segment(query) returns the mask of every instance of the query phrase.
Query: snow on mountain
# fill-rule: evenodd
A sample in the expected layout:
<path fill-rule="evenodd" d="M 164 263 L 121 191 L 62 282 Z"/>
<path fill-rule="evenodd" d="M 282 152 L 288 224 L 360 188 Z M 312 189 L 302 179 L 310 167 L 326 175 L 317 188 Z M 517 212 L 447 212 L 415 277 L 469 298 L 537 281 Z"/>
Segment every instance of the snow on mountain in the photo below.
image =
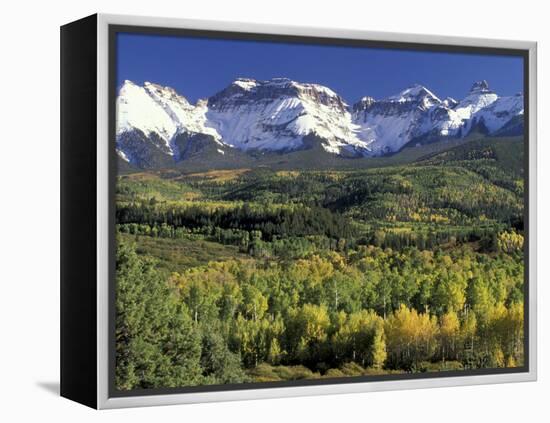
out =
<path fill-rule="evenodd" d="M 453 108 L 458 104 L 458 101 L 451 97 L 448 97 L 443 100 L 443 105 L 447 107 L 452 109 Z"/>
<path fill-rule="evenodd" d="M 488 81 L 482 80 L 474 83 L 468 95 L 456 105 L 453 109 L 457 116 L 465 122 L 464 128 L 467 133 L 471 127 L 471 119 L 475 113 L 490 105 L 498 99 L 498 95 L 489 89 Z"/>
<path fill-rule="evenodd" d="M 126 138 L 122 135 L 137 130 L 150 139 L 162 153 L 173 156 L 177 153 L 177 146 L 172 142 L 177 134 L 185 132 L 211 135 L 217 141 L 221 140 L 219 134 L 213 129 L 206 126 L 206 114 L 208 110 L 207 102 L 199 100 L 196 105 L 192 105 L 172 88 L 146 82 L 141 86 L 137 85 L 130 81 L 126 80 L 120 89 L 117 99 L 117 121 L 116 126 L 117 139 Z M 132 162 L 134 154 L 130 151 L 123 151 L 119 148 L 119 154 L 124 160 Z"/>
<path fill-rule="evenodd" d="M 397 151 L 415 137 L 422 135 L 431 129 L 430 120 L 430 111 L 434 108 L 442 105 L 442 101 L 425 87 L 417 84 L 410 87 L 395 95 L 378 101 L 366 96 L 353 106 L 353 121 L 359 128 L 359 138 L 368 143 L 373 154 L 382 154 Z"/>
<path fill-rule="evenodd" d="M 176 93 L 174 89 L 146 82 L 145 89 L 149 94 L 164 110 L 170 117 L 175 124 L 178 132 L 202 133 L 211 135 L 218 140 L 220 139 L 219 134 L 206 126 L 206 114 L 208 110 L 207 101 L 203 100 L 199 100 L 196 105 L 192 105 L 182 96 Z"/>
<path fill-rule="evenodd" d="M 500 97 L 489 105 L 479 110 L 473 115 L 473 119 L 477 122 L 483 123 L 486 129 L 491 133 L 495 132 L 501 128 L 514 117 L 523 114 L 524 110 L 524 98 L 522 93 L 519 93 L 513 96 Z"/>
<path fill-rule="evenodd" d="M 426 110 L 433 106 L 441 103 L 441 100 L 425 87 L 419 84 L 415 84 L 396 95 L 388 97 L 386 100 L 387 102 L 396 103 L 412 103 L 417 105 L 423 109 Z"/>
<path fill-rule="evenodd" d="M 284 78 L 277 78 L 267 81 L 259 81 L 248 79 L 238 79 L 225 89 L 209 99 L 208 124 L 220 134 L 224 143 L 242 150 L 291 150 L 302 148 L 304 135 L 314 134 L 323 139 L 322 147 L 327 151 L 338 154 L 344 149 L 368 150 L 368 145 L 357 137 L 347 105 L 340 96 L 328 88 L 317 84 L 300 83 Z"/>
<path fill-rule="evenodd" d="M 117 149 L 116 151 L 119 157 L 123 160 L 127 162 L 129 162 L 130 161 L 126 154 L 123 150 Z"/>
<path fill-rule="evenodd" d="M 490 134 L 502 127 L 515 116 L 523 112 L 523 96 L 519 96 L 499 98 L 497 94 L 490 90 L 487 81 L 483 80 L 474 83 L 468 95 L 461 102 L 449 97 L 442 101 L 428 89 L 420 85 L 410 87 L 396 95 L 379 100 L 366 96 L 353 106 L 353 121 L 360 127 L 359 136 L 362 140 L 370 142 L 369 146 L 374 155 L 399 151 L 408 142 L 425 137 L 462 137 L 467 135 L 476 123 L 482 122 Z"/>
<path fill-rule="evenodd" d="M 228 148 L 244 151 L 257 150 L 278 151 L 282 152 L 311 147 L 303 142 L 312 135 L 326 152 L 349 156 L 380 155 L 398 151 L 409 142 L 427 137 L 464 137 L 479 123 L 491 134 L 513 122 L 516 134 L 522 123 L 518 118 L 523 112 L 523 95 L 500 97 L 490 89 L 486 81 L 475 82 L 466 98 L 459 101 L 449 97 L 442 100 L 424 86 L 416 84 L 395 95 L 378 100 L 367 96 L 362 98 L 350 108 L 340 96 L 328 87 L 312 83 L 303 83 L 284 78 L 276 78 L 266 81 L 238 78 L 226 88 L 206 100 L 200 100 L 194 105 L 172 88 L 148 82 L 141 86 L 129 81 L 124 81 L 117 98 L 117 151 L 121 159 L 142 167 L 166 166 L 202 151 L 224 155 Z"/>
<path fill-rule="evenodd" d="M 170 140 L 176 131 L 176 124 L 170 116 L 149 93 L 145 87 L 138 86 L 130 81 L 125 81 L 121 89 L 117 98 L 117 136 L 128 131 L 138 130 L 147 136 L 153 133 L 157 134 L 164 144 L 160 147 L 164 149 L 166 153 L 173 154 L 169 144 Z"/>

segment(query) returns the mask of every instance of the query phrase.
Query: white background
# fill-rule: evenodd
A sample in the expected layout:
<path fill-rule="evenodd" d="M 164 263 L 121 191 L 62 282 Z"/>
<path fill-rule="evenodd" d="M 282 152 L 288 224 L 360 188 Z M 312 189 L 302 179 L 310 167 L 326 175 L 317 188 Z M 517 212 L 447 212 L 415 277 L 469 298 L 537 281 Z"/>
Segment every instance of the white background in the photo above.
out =
<path fill-rule="evenodd" d="M 546 116 L 548 111 L 549 35 L 548 13 L 544 1 L 466 0 L 457 1 L 387 0 L 373 2 L 341 0 L 333 1 L 278 0 L 174 1 L 164 0 L 28 1 L 3 2 L 0 27 L 0 141 L 0 258 L 0 420 L 5 422 L 40 421 L 85 422 L 90 421 L 223 422 L 355 422 L 359 421 L 456 422 L 541 422 L 550 420 L 550 372 L 548 364 L 548 308 L 549 247 L 547 242 L 549 206 L 550 162 Z M 96 12 L 301 25 L 369 30 L 531 40 L 539 41 L 539 251 L 539 382 L 531 383 L 377 393 L 119 410 L 97 412 L 57 396 L 59 367 L 59 71 L 59 25 Z"/>

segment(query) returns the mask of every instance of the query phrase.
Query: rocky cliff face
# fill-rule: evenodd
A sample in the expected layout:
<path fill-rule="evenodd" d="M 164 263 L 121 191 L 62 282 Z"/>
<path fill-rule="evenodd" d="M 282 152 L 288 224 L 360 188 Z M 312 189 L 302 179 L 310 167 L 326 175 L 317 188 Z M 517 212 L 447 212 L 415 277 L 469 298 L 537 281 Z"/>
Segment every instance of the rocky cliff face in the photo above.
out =
<path fill-rule="evenodd" d="M 339 154 L 341 149 L 366 149 L 366 145 L 356 135 L 347 105 L 341 97 L 328 88 L 317 84 L 300 83 L 284 78 L 277 78 L 269 81 L 259 81 L 248 79 L 238 79 L 225 89 L 208 100 L 209 108 L 207 115 L 209 125 L 217 131 L 226 144 L 242 150 L 261 150 L 282 151 L 303 148 L 303 136 L 313 133 L 323 139 L 323 146 L 326 150 Z"/>

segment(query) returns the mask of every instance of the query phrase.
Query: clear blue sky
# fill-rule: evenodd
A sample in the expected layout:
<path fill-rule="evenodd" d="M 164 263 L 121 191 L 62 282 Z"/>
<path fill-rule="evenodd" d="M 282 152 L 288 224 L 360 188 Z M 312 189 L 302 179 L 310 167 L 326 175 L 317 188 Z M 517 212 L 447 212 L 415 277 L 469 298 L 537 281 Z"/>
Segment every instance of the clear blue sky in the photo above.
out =
<path fill-rule="evenodd" d="M 474 81 L 486 79 L 492 89 L 501 95 L 512 95 L 523 90 L 523 59 L 518 57 L 505 56 L 382 49 L 358 47 L 322 46 L 316 45 L 185 37 L 146 35 L 119 33 L 117 37 L 117 80 L 119 85 L 123 80 L 128 79 L 140 84 L 148 81 L 170 86 L 174 88 L 192 102 L 212 95 L 224 88 L 239 76 L 264 80 L 274 77 L 284 77 L 303 82 L 313 82 L 328 86 L 339 94 L 350 104 L 367 95 L 380 98 L 395 94 L 414 83 L 425 85 L 441 98 L 449 96 L 459 99 L 466 95 Z"/>

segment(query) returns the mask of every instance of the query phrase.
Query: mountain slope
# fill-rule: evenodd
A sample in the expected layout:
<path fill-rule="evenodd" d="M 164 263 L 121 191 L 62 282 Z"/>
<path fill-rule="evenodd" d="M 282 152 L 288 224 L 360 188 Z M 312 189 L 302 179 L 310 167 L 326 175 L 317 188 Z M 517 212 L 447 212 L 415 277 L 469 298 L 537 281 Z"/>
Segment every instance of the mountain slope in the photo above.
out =
<path fill-rule="evenodd" d="M 523 116 L 524 108 L 524 99 L 522 94 L 517 94 L 514 96 L 504 97 L 500 97 L 489 105 L 479 110 L 473 114 L 473 121 L 482 122 L 489 132 L 492 133 L 502 128 L 515 117 L 519 116 Z"/>
<path fill-rule="evenodd" d="M 178 146 L 175 140 L 182 134 L 203 134 L 213 141 L 221 145 L 219 133 L 206 125 L 206 113 L 208 109 L 206 101 L 199 101 L 196 105 L 192 105 L 172 88 L 146 82 L 143 86 L 139 86 L 128 80 L 122 85 L 117 98 L 117 149 L 122 158 L 134 165 L 141 167 L 156 167 L 160 165 L 169 165 L 181 158 Z"/>
<path fill-rule="evenodd" d="M 378 101 L 366 96 L 353 106 L 353 120 L 359 127 L 360 138 L 369 143 L 370 148 L 375 155 L 396 152 L 412 139 L 428 131 L 431 126 L 427 123 L 430 119 L 430 111 L 437 107 L 442 107 L 442 101 L 426 88 L 420 85 L 414 85 L 395 95 Z"/>
<path fill-rule="evenodd" d="M 343 99 L 327 87 L 315 84 L 300 83 L 284 78 L 276 78 L 269 81 L 258 81 L 250 79 L 237 79 L 227 88 L 209 99 L 209 110 L 207 114 L 209 124 L 219 133 L 226 144 L 242 150 L 288 151 L 303 148 L 303 137 L 310 134 L 315 134 L 323 139 L 323 149 L 339 155 L 343 150 L 354 151 L 368 151 L 368 145 L 356 136 L 346 104 Z"/>
<path fill-rule="evenodd" d="M 494 133 L 516 116 L 523 113 L 523 96 L 519 94 L 513 97 L 500 97 L 490 89 L 487 81 L 475 82 L 466 97 L 458 102 L 450 97 L 442 101 L 428 89 L 420 85 L 410 87 L 398 94 L 378 101 L 366 96 L 353 106 L 353 120 L 360 128 L 360 137 L 364 140 L 370 142 L 369 146 L 374 154 L 384 154 L 396 152 L 411 142 L 431 142 L 450 137 L 465 137 L 473 131 L 483 128 L 482 133 Z"/>
<path fill-rule="evenodd" d="M 171 88 L 147 82 L 142 86 L 126 80 L 121 87 L 117 99 L 117 133 L 116 146 L 120 159 L 137 168 L 169 167 L 194 160 L 203 163 L 231 160 L 246 161 L 245 156 L 272 152 L 283 154 L 306 149 L 319 149 L 327 153 L 347 158 L 385 155 L 399 151 L 406 145 L 436 142 L 448 138 L 462 138 L 473 132 L 498 136 L 520 134 L 523 127 L 523 96 L 500 97 L 490 90 L 486 81 L 476 82 L 466 97 L 459 101 L 449 98 L 442 100 L 424 86 L 414 85 L 395 95 L 379 100 L 366 96 L 350 108 L 339 95 L 329 88 L 318 84 L 297 82 L 286 78 L 275 78 L 267 81 L 239 78 L 210 98 L 192 104 L 184 97 Z"/>

